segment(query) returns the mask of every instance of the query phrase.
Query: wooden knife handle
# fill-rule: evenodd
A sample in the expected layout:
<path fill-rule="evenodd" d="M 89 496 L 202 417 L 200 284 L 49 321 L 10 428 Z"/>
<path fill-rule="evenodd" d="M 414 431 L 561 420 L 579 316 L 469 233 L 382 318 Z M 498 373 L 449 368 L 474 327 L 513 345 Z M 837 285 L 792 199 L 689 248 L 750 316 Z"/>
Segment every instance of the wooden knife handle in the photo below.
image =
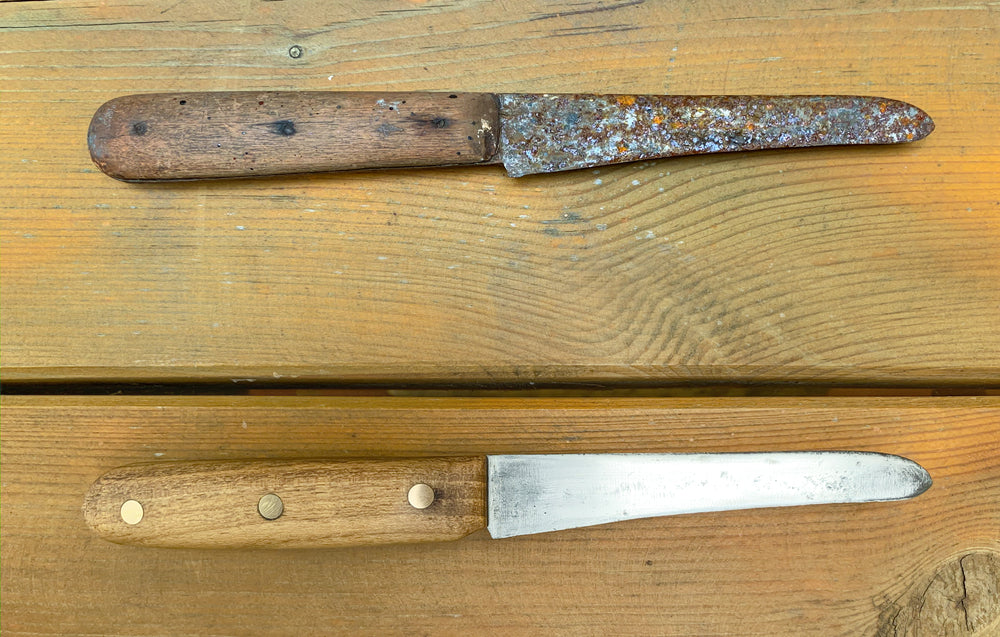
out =
<path fill-rule="evenodd" d="M 495 162 L 499 132 L 498 102 L 493 94 L 332 92 L 226 92 L 132 95 L 113 99 L 99 108 L 91 122 L 87 141 L 94 161 L 107 175 L 126 181 L 147 181 L 242 177 L 394 167 L 415 167 L 491 163 Z"/>
<path fill-rule="evenodd" d="M 96 481 L 86 495 L 83 510 L 87 524 L 98 534 L 111 542 L 169 548 L 304 548 L 454 540 L 486 527 L 486 457 L 376 460 L 308 461 L 180 462 L 133 465 L 112 470 Z"/>

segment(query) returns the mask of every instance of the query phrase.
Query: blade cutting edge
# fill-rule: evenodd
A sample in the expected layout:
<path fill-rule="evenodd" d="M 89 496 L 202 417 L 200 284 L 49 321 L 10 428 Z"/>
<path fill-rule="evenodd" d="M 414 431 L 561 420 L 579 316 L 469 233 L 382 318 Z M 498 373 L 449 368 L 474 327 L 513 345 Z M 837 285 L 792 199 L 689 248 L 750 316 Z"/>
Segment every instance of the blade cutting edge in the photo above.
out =
<path fill-rule="evenodd" d="M 685 454 L 580 454 L 488 456 L 488 529 L 492 537 L 499 538 L 587 526 L 631 519 L 713 511 L 820 504 L 872 502 L 905 499 L 919 495 L 931 486 L 931 479 L 924 467 L 906 458 L 886 454 L 847 451 L 843 452 L 784 452 Z"/>

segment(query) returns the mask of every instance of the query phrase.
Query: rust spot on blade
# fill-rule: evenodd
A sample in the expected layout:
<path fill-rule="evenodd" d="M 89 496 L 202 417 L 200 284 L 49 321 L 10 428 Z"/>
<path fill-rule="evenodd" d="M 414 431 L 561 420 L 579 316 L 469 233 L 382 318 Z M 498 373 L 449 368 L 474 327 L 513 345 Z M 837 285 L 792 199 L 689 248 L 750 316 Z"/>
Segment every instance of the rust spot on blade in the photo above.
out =
<path fill-rule="evenodd" d="M 899 143 L 921 139 L 934 129 L 933 121 L 924 111 L 904 102 L 882 98 L 853 96 L 674 96 L 509 94 L 499 96 L 502 126 L 502 160 L 509 174 L 513 177 L 681 155 L 814 146 Z"/>

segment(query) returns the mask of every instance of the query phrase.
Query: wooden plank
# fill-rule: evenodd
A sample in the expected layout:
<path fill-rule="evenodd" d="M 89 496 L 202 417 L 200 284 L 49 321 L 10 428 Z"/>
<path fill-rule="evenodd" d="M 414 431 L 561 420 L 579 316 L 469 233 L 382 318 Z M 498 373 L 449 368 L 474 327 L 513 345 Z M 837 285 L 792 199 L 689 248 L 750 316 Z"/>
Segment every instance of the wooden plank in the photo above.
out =
<path fill-rule="evenodd" d="M 997 110 L 1000 21 L 995 3 L 921 0 L 825 3 L 673 3 L 387 2 L 377 9 L 345 2 L 153 4 L 25 1 L 0 5 L 4 130 L 0 145 L 4 197 L 0 197 L 5 381 L 114 380 L 481 381 L 786 381 L 996 384 L 1000 376 L 1000 215 L 1000 114 Z M 87 154 L 85 132 L 95 108 L 109 98 L 139 91 L 236 90 L 401 90 L 686 93 L 875 93 L 912 102 L 932 113 L 938 129 L 926 140 L 907 146 L 752 153 L 677 159 L 512 180 L 497 166 L 163 185 L 119 184 L 96 171 Z"/>
<path fill-rule="evenodd" d="M 445 399 L 369 397 L 118 397 L 6 396 L 3 401 L 2 626 L 5 635 L 84 634 L 176 635 L 411 634 L 694 635 L 886 636 L 991 635 L 1000 630 L 1000 514 L 1000 398 L 624 399 Z M 936 480 L 931 490 L 913 501 L 719 513 L 644 520 L 496 541 L 483 532 L 449 543 L 309 551 L 158 550 L 109 544 L 88 533 L 80 509 L 88 485 L 106 470 L 133 462 L 225 458 L 406 457 L 514 452 L 711 451 L 849 449 L 899 453 L 922 463 Z"/>

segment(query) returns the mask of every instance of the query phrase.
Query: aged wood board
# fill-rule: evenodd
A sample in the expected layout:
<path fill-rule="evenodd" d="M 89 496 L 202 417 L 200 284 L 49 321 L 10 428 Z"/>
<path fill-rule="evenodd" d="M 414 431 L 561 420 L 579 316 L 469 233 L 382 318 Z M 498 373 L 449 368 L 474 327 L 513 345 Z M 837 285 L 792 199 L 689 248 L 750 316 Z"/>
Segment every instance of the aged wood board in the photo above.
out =
<path fill-rule="evenodd" d="M 483 635 L 717 635 L 894 637 L 991 636 L 1000 631 L 1000 398 L 485 399 L 370 397 L 78 397 L 52 395 L 3 397 L 2 626 L 4 635 Z M 854 449 L 902 454 L 923 464 L 935 479 L 931 490 L 911 501 L 714 513 L 643 520 L 495 541 L 483 531 L 450 543 L 323 550 L 173 550 L 118 546 L 90 534 L 80 509 L 90 482 L 109 469 L 134 462 L 211 459 L 407 457 L 509 453 L 752 451 Z"/>
<path fill-rule="evenodd" d="M 390 382 L 467 381 L 509 383 L 579 382 L 770 381 L 995 385 L 1000 381 L 1000 113 L 997 109 L 1000 15 L 994 2 L 669 2 L 327 2 L 100 3 L 69 1 L 0 4 L 0 75 L 4 131 L 0 139 L 0 240 L 4 381 L 125 381 Z M 114 182 L 94 168 L 85 146 L 89 118 L 104 101 L 131 92 L 239 90 L 406 90 L 719 94 L 874 94 L 909 101 L 932 113 L 938 128 L 927 140 L 904 146 L 783 151 L 681 158 L 514 180 L 497 167 L 407 170 L 204 183 L 142 185 Z"/>

